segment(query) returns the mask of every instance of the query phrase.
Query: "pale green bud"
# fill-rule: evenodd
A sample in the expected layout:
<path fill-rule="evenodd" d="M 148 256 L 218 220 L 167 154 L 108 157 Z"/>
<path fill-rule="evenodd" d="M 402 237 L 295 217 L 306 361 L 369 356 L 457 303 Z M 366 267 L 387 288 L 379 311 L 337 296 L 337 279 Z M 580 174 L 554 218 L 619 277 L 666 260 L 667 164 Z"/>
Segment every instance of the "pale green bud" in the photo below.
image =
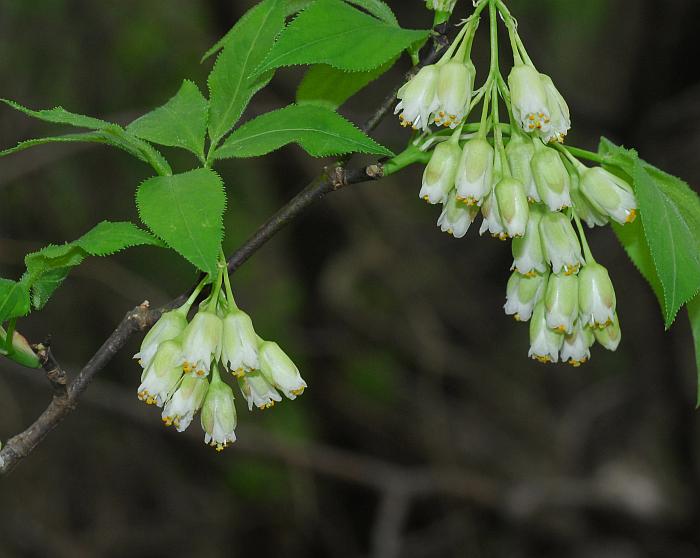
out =
<path fill-rule="evenodd" d="M 478 208 L 474 206 L 470 207 L 456 199 L 456 191 L 452 190 L 449 195 L 447 201 L 443 206 L 442 212 L 438 219 L 437 224 L 443 232 L 446 232 L 456 238 L 460 238 L 464 237 L 478 214 Z"/>
<path fill-rule="evenodd" d="M 230 387 L 220 379 L 219 373 L 212 373 L 212 381 L 205 398 L 201 413 L 201 424 L 205 434 L 204 442 L 220 451 L 236 440 L 235 431 L 237 423 L 237 417 L 233 393 Z"/>
<path fill-rule="evenodd" d="M 491 191 L 493 186 L 494 150 L 487 140 L 478 137 L 467 141 L 462 151 L 456 179 L 457 193 L 457 198 L 469 205 L 476 205 L 481 206 L 484 199 Z"/>
<path fill-rule="evenodd" d="M 540 74 L 540 78 L 546 92 L 547 103 L 550 113 L 550 122 L 545 121 L 538 134 L 548 143 L 552 141 L 563 142 L 566 135 L 571 127 L 571 121 L 569 108 L 565 100 L 553 83 L 552 79 L 548 76 L 544 74 Z"/>
<path fill-rule="evenodd" d="M 188 428 L 194 416 L 201 408 L 209 387 L 209 381 L 205 378 L 201 378 L 185 375 L 182 379 L 172 396 L 167 402 L 162 413 L 162 420 L 166 426 L 175 426 L 178 432 L 182 432 Z"/>
<path fill-rule="evenodd" d="M 607 216 L 601 213 L 592 206 L 580 190 L 580 179 L 577 174 L 571 177 L 571 191 L 570 193 L 574 210 L 581 220 L 585 222 L 590 229 L 596 226 L 603 226 L 608 224 L 609 220 Z"/>
<path fill-rule="evenodd" d="M 433 121 L 439 126 L 454 128 L 461 124 L 468 112 L 471 100 L 476 71 L 472 61 L 464 62 L 454 59 L 439 66 L 438 91 L 439 106 L 436 110 Z"/>
<path fill-rule="evenodd" d="M 581 182 L 580 187 L 582 192 L 594 208 L 599 212 L 610 217 L 617 222 L 623 225 L 634 221 L 637 214 L 637 202 L 629 183 L 604 169 L 599 167 L 585 169 L 581 174 Z"/>
<path fill-rule="evenodd" d="M 424 67 L 398 91 L 397 96 L 400 101 L 395 110 L 395 114 L 402 113 L 398 116 L 402 126 L 427 131 L 431 122 L 431 116 L 439 106 L 437 91 L 439 72 L 438 66 L 430 65 Z"/>
<path fill-rule="evenodd" d="M 175 389 L 182 375 L 182 369 L 180 365 L 181 347 L 176 341 L 170 340 L 160 343 L 155 355 L 149 365 L 142 374 L 142 381 L 137 392 L 138 398 L 150 405 L 155 404 L 159 407 L 163 406 Z"/>
<path fill-rule="evenodd" d="M 431 204 L 443 203 L 447 201 L 448 195 L 455 185 L 455 179 L 460 159 L 461 153 L 459 146 L 451 141 L 447 141 L 437 145 L 426 168 L 423 176 L 422 187 L 420 191 L 419 196 L 427 202 Z"/>
<path fill-rule="evenodd" d="M 523 64 L 518 64 L 513 67 L 508 78 L 508 82 L 511 94 L 512 111 L 516 120 L 525 132 L 537 132 L 549 127 L 551 120 L 550 110 L 547 101 L 547 92 L 538 71 L 533 67 Z"/>
<path fill-rule="evenodd" d="M 551 148 L 543 148 L 538 149 L 532 159 L 531 166 L 533 174 L 541 200 L 548 206 L 551 211 L 558 211 L 571 206 L 570 189 L 570 176 L 558 152 Z"/>
<path fill-rule="evenodd" d="M 542 206 L 538 204 L 530 205 L 529 217 L 526 230 L 524 237 L 513 239 L 512 246 L 512 250 L 514 261 L 511 268 L 524 275 L 529 275 L 537 273 L 543 274 L 547 269 L 548 265 L 545 259 L 539 226 L 543 215 L 543 210 Z"/>
<path fill-rule="evenodd" d="M 580 316 L 583 324 L 593 327 L 601 328 L 613 323 L 616 307 L 616 294 L 607 270 L 604 266 L 594 262 L 584 265 L 579 274 L 579 296 Z"/>
<path fill-rule="evenodd" d="M 535 306 L 530 324 L 530 349 L 528 355 L 532 358 L 540 362 L 545 363 L 558 362 L 559 357 L 559 353 L 564 341 L 564 334 L 553 330 L 549 329 L 546 322 L 544 301 L 540 300 Z"/>
<path fill-rule="evenodd" d="M 532 171 L 531 164 L 535 151 L 535 147 L 533 142 L 530 138 L 519 133 L 514 133 L 505 149 L 511 172 L 514 178 L 518 179 L 524 185 L 527 196 L 530 201 L 537 202 L 541 201 L 536 185 Z"/>
<path fill-rule="evenodd" d="M 226 368 L 235 375 L 239 377 L 250 371 L 259 368 L 257 349 L 258 341 L 251 319 L 245 312 L 235 309 L 224 316 L 223 321 L 223 329 L 221 359 Z"/>
<path fill-rule="evenodd" d="M 160 343 L 177 338 L 183 331 L 187 325 L 187 321 L 185 313 L 182 310 L 179 309 L 165 312 L 144 337 L 139 352 L 135 354 L 133 358 L 138 359 L 140 364 L 144 369 L 148 367 L 154 357 Z"/>
<path fill-rule="evenodd" d="M 584 262 L 581 251 L 581 245 L 568 217 L 562 213 L 556 212 L 550 212 L 543 216 L 539 226 L 545 256 L 552 266 L 552 271 L 557 274 L 562 273 L 569 275 L 576 273 Z"/>
<path fill-rule="evenodd" d="M 254 406 L 262 410 L 271 408 L 277 402 L 281 401 L 281 397 L 277 391 L 265 378 L 259 371 L 253 371 L 238 379 L 241 391 L 248 403 L 249 411 Z"/>
<path fill-rule="evenodd" d="M 481 211 L 483 216 L 483 221 L 479 233 L 481 235 L 487 231 L 495 238 L 497 238 L 503 241 L 507 240 L 508 236 L 506 232 L 500 215 L 497 201 L 494 193 L 493 192 L 484 199 L 481 207 Z"/>
<path fill-rule="evenodd" d="M 509 177 L 504 177 L 495 187 L 495 193 L 499 211 L 503 225 L 509 237 L 524 237 L 529 217 L 529 206 L 523 185 L 519 180 Z"/>
<path fill-rule="evenodd" d="M 266 380 L 290 399 L 294 399 L 303 393 L 307 386 L 306 382 L 302 378 L 297 367 L 283 350 L 275 342 L 263 341 L 259 346 L 260 371 Z"/>
<path fill-rule="evenodd" d="M 41 365 L 39 358 L 30 345 L 24 336 L 15 330 L 13 333 L 11 348 L 8 352 L 5 348 L 7 341 L 7 332 L 0 325 L 0 355 L 4 356 L 23 366 L 30 368 L 39 368 Z"/>
<path fill-rule="evenodd" d="M 513 315 L 516 321 L 528 321 L 531 317 L 536 303 L 541 299 L 546 281 L 545 277 L 541 275 L 524 276 L 514 271 L 509 280 L 507 286 L 507 298 L 504 307 L 506 315 Z"/>
<path fill-rule="evenodd" d="M 621 341 L 621 330 L 617 313 L 614 313 L 612 322 L 603 328 L 594 328 L 593 332 L 597 341 L 609 351 L 616 351 Z"/>
<path fill-rule="evenodd" d="M 186 327 L 182 335 L 182 357 L 181 362 L 184 371 L 200 377 L 208 376 L 211 364 L 220 357 L 223 328 L 222 320 L 215 313 L 201 309 Z"/>
<path fill-rule="evenodd" d="M 545 298 L 545 310 L 547 326 L 548 328 L 564 333 L 571 334 L 574 329 L 574 324 L 578 317 L 578 278 L 574 275 L 562 275 L 554 274 L 550 276 L 547 286 Z"/>
<path fill-rule="evenodd" d="M 561 360 L 575 367 L 578 367 L 589 360 L 591 355 L 590 350 L 595 341 L 593 332 L 587 327 L 582 326 L 580 320 L 577 320 L 572 333 L 565 336 L 564 342 L 561 351 Z"/>

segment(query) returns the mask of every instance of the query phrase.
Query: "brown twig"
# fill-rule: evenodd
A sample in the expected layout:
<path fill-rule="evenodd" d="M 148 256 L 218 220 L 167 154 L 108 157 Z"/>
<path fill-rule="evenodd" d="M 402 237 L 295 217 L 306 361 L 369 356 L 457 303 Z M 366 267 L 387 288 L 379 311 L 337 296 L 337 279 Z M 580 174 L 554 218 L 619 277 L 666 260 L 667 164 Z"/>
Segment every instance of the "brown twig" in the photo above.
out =
<path fill-rule="evenodd" d="M 78 400 L 96 374 L 108 364 L 118 351 L 122 349 L 132 335 L 153 325 L 164 312 L 183 303 L 187 295 L 183 294 L 161 308 L 151 310 L 146 302 L 128 313 L 105 342 L 66 389 L 57 393 L 54 387 L 54 396 L 46 409 L 26 430 L 10 439 L 0 450 L 0 475 L 8 473 L 25 457 L 76 407 Z M 356 170 L 347 170 L 343 164 L 325 168 L 322 174 L 299 193 L 254 233 L 228 260 L 228 271 L 234 272 L 270 239 L 289 223 L 326 194 L 349 185 L 378 179 L 383 176 L 381 162 Z M 371 131 L 390 110 L 397 90 L 393 90 L 361 129 Z M 425 57 L 424 64 L 431 63 L 446 44 L 442 34 L 436 33 L 430 52 Z M 46 361 L 54 376 L 65 378 L 65 374 L 47 351 Z"/>

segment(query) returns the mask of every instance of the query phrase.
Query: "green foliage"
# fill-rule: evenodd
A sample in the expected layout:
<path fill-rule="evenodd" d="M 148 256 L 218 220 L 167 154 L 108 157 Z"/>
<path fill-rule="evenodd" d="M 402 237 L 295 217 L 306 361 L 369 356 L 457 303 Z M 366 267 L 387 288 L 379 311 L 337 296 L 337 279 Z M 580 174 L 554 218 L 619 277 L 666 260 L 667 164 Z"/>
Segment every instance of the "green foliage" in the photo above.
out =
<path fill-rule="evenodd" d="M 25 281 L 14 281 L 0 278 L 0 325 L 10 319 L 26 315 L 30 309 L 29 289 Z"/>
<path fill-rule="evenodd" d="M 397 26 L 399 25 L 397 18 L 389 6 L 381 0 L 346 0 L 348 3 L 353 4 L 364 9 L 371 14 L 385 22 Z"/>
<path fill-rule="evenodd" d="M 386 72 L 393 66 L 398 58 L 394 58 L 380 67 L 364 72 L 346 72 L 324 64 L 315 65 L 308 70 L 298 88 L 297 93 L 297 104 L 317 104 L 333 110 L 338 108 L 359 91 Z"/>
<path fill-rule="evenodd" d="M 27 115 L 49 123 L 92 129 L 94 132 L 83 134 L 73 134 L 22 142 L 16 147 L 0 152 L 0 157 L 38 145 L 54 142 L 92 142 L 106 144 L 123 150 L 135 157 L 149 164 L 160 174 L 168 174 L 172 172 L 168 163 L 162 155 L 148 143 L 138 138 L 125 130 L 121 126 L 98 119 L 69 112 L 60 107 L 36 111 L 25 107 L 13 101 L 0 99 L 9 106 Z"/>
<path fill-rule="evenodd" d="M 353 8 L 340 0 L 319 0 L 300 13 L 294 21 L 287 26 L 265 60 L 256 71 L 260 74 L 279 67 L 306 64 L 327 64 L 341 70 L 358 71 L 366 71 L 381 66 L 398 55 L 412 44 L 427 38 L 429 30 L 406 30 L 379 20 L 372 16 Z"/>
<path fill-rule="evenodd" d="M 222 181 L 213 170 L 201 168 L 183 174 L 154 177 L 147 180 L 139 187 L 136 200 L 141 219 L 155 234 L 199 269 L 213 275 L 217 273 L 217 263 L 223 237 L 222 217 L 227 202 Z"/>
<path fill-rule="evenodd" d="M 692 300 L 687 305 L 691 326 L 692 333 L 694 338 L 696 362 L 699 378 L 700 376 L 700 294 Z M 700 409 L 700 380 L 698 383 L 698 396 L 697 403 Z"/>
<path fill-rule="evenodd" d="M 292 142 L 297 143 L 311 155 L 317 157 L 336 155 L 355 152 L 392 156 L 392 152 L 375 142 L 343 117 L 332 111 L 316 105 L 291 105 L 285 108 L 264 114 L 234 131 L 215 154 L 216 159 L 250 157 L 264 155 Z"/>
<path fill-rule="evenodd" d="M 272 77 L 272 72 L 253 75 L 253 72 L 265 58 L 284 25 L 284 6 L 282 0 L 265 0 L 245 14 L 227 35 L 213 48 L 213 52 L 223 48 L 208 79 L 210 94 L 210 111 L 209 134 L 214 147 L 235 125 L 254 94 L 267 84 Z"/>
<path fill-rule="evenodd" d="M 140 138 L 161 145 L 186 149 L 197 155 L 200 160 L 204 160 L 204 147 L 208 118 L 208 102 L 202 94 L 196 84 L 188 80 L 184 80 L 182 86 L 175 96 L 162 106 L 134 121 L 127 127 L 127 131 Z"/>
<path fill-rule="evenodd" d="M 629 238 L 624 244 L 636 264 L 640 269 L 649 267 L 649 258 L 652 262 L 658 283 L 650 270 L 642 271 L 659 295 L 659 283 L 663 297 L 661 301 L 666 327 L 670 327 L 681 307 L 700 291 L 700 199 L 683 181 L 660 170 L 639 158 L 636 152 L 619 147 L 603 139 L 599 150 L 609 165 L 617 166 L 631 177 L 639 205 L 642 226 L 647 249 L 643 248 L 640 235 L 636 234 L 631 245 Z"/>

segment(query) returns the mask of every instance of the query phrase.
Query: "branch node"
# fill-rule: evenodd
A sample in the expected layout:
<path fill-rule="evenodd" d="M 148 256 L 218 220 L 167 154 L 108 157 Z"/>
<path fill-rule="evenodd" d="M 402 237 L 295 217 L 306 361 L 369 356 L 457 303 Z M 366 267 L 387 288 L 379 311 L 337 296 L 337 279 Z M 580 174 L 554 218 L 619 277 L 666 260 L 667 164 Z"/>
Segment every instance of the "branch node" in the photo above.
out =
<path fill-rule="evenodd" d="M 376 180 L 380 179 L 384 177 L 384 169 L 383 165 L 379 164 L 373 164 L 366 167 L 365 172 L 367 176 L 371 179 Z"/>
<path fill-rule="evenodd" d="M 63 399 L 67 397 L 67 375 L 55 358 L 51 350 L 51 340 L 49 337 L 46 341 L 33 346 L 48 380 L 52 388 L 55 397 Z"/>
<path fill-rule="evenodd" d="M 329 175 L 332 190 L 338 190 L 348 185 L 347 174 L 343 166 L 337 166 L 332 169 Z"/>

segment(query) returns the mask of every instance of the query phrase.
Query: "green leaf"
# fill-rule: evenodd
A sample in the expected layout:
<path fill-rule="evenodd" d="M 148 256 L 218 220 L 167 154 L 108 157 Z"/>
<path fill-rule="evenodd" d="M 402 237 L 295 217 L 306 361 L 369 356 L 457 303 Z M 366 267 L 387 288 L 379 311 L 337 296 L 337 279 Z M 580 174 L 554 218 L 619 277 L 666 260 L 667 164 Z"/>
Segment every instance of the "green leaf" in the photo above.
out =
<path fill-rule="evenodd" d="M 199 269 L 213 275 L 217 273 L 217 263 L 223 236 L 222 218 L 226 203 L 225 195 L 222 181 L 214 171 L 207 169 L 198 169 L 179 175 L 154 177 L 142 183 L 137 193 L 137 204 L 142 221 L 157 235 Z"/>
<path fill-rule="evenodd" d="M 399 26 L 397 18 L 389 6 L 381 0 L 345 0 L 349 3 L 360 7 L 381 20 L 392 25 Z"/>
<path fill-rule="evenodd" d="M 617 166 L 631 177 L 639 206 L 641 222 L 647 249 L 639 247 L 637 251 L 645 256 L 646 263 L 639 264 L 640 256 L 635 262 L 650 282 L 657 295 L 661 292 L 660 300 L 667 329 L 671 326 L 680 308 L 700 291 L 700 200 L 695 192 L 683 181 L 664 172 L 639 158 L 635 151 L 619 147 L 603 137 L 598 152 L 605 156 L 607 164 Z M 648 268 L 649 257 L 656 272 L 656 281 L 649 272 L 645 272 L 642 267 Z M 637 244 L 642 244 L 638 237 Z"/>
<path fill-rule="evenodd" d="M 27 115 L 47 122 L 97 130 L 108 126 L 111 124 L 103 120 L 70 112 L 59 106 L 52 109 L 37 110 L 33 110 L 23 106 L 11 100 L 1 99 L 0 100 L 15 109 Z"/>
<path fill-rule="evenodd" d="M 89 256 L 107 256 L 127 248 L 139 245 L 163 246 L 162 242 L 147 232 L 140 229 L 130 222 L 112 222 L 104 221 L 75 241 L 61 245 L 50 245 L 25 257 L 27 271 L 24 280 L 31 288 L 33 306 L 38 309 L 45 305 L 73 268 L 80 264 Z"/>
<path fill-rule="evenodd" d="M 317 157 L 337 155 L 357 152 L 391 156 L 393 153 L 370 138 L 348 121 L 338 114 L 326 108 L 314 105 L 291 105 L 285 108 L 264 114 L 248 122 L 232 133 L 226 141 L 215 153 L 216 159 L 251 157 L 264 155 L 292 142 L 297 143 L 311 155 Z"/>
<path fill-rule="evenodd" d="M 37 146 L 53 143 L 74 143 L 78 142 L 101 143 L 106 143 L 104 137 L 98 132 L 85 132 L 87 133 L 71 134 L 26 140 L 19 143 L 15 147 L 0 151 L 0 157 L 10 155 Z"/>
<path fill-rule="evenodd" d="M 698 408 L 700 408 L 700 294 L 692 300 L 687 305 L 689 317 L 691 325 L 691 330 L 693 335 L 697 369 L 698 373 Z"/>
<path fill-rule="evenodd" d="M 293 15 L 307 8 L 314 0 L 286 0 L 285 5 L 285 12 L 287 16 Z"/>
<path fill-rule="evenodd" d="M 18 282 L 0 278 L 0 325 L 7 320 L 26 315 L 30 310 L 29 290 L 25 282 L 22 281 Z"/>
<path fill-rule="evenodd" d="M 614 231 L 629 257 L 643 277 L 647 280 L 659 301 L 662 313 L 664 309 L 663 288 L 659 279 L 644 232 L 641 221 L 642 220 L 638 219 L 631 223 L 623 225 L 613 222 L 612 225 Z"/>
<path fill-rule="evenodd" d="M 184 148 L 192 152 L 200 158 L 204 160 L 204 145 L 206 133 L 208 116 L 208 102 L 194 82 L 185 79 L 177 94 L 164 105 L 141 117 L 133 122 L 127 127 L 127 131 L 140 138 L 161 145 Z"/>
<path fill-rule="evenodd" d="M 351 97 L 370 83 L 382 75 L 392 67 L 398 58 L 394 58 L 380 67 L 364 72 L 348 72 L 336 69 L 331 66 L 322 64 L 311 67 L 305 75 L 297 90 L 297 104 L 313 103 L 334 110 L 341 106 Z"/>
<path fill-rule="evenodd" d="M 327 64 L 339 69 L 353 71 L 366 71 L 380 66 L 398 55 L 412 44 L 428 37 L 430 30 L 406 30 L 379 20 L 352 7 L 340 0 L 318 0 L 299 15 L 282 33 L 266 59 L 256 71 L 262 73 L 279 67 L 303 64 Z"/>
<path fill-rule="evenodd" d="M 268 54 L 284 25 L 285 10 L 282 0 L 264 0 L 245 14 L 222 40 L 220 45 L 223 49 L 216 62 L 208 80 L 210 99 L 209 134 L 214 146 L 235 126 L 253 95 L 268 83 L 272 76 L 271 71 L 262 76 L 252 74 Z"/>

